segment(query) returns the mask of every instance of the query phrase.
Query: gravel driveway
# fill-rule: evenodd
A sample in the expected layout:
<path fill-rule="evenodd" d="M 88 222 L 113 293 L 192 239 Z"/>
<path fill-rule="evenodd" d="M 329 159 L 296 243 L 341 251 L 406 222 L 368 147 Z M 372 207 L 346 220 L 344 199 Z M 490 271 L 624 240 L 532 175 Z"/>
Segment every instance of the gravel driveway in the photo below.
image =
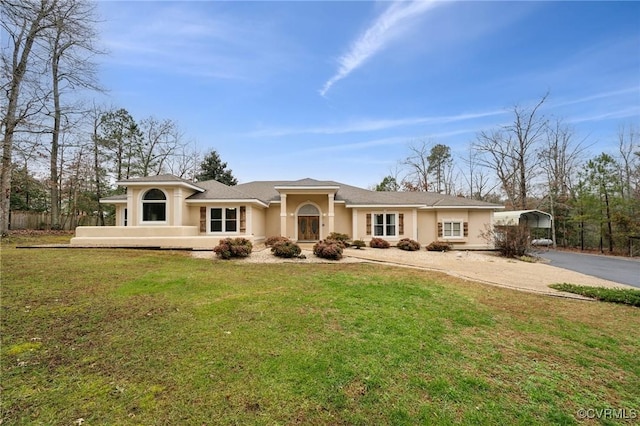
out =
<path fill-rule="evenodd" d="M 443 272 L 456 277 L 487 284 L 530 292 L 572 297 L 571 295 L 548 288 L 549 283 L 568 283 L 603 287 L 634 288 L 627 285 L 552 266 L 544 262 L 531 263 L 500 257 L 490 252 L 459 251 L 445 252 L 428 252 L 424 250 L 412 252 L 403 251 L 396 248 L 382 249 L 367 248 L 360 250 L 349 248 L 344 251 L 344 258 L 338 263 L 369 262 Z M 315 257 L 308 249 L 303 249 L 306 259 L 283 260 L 272 255 L 269 249 L 257 248 L 248 258 L 237 261 L 249 263 L 274 263 L 281 262 L 304 263 L 337 263 Z M 195 257 L 214 258 L 212 251 L 192 253 Z"/>

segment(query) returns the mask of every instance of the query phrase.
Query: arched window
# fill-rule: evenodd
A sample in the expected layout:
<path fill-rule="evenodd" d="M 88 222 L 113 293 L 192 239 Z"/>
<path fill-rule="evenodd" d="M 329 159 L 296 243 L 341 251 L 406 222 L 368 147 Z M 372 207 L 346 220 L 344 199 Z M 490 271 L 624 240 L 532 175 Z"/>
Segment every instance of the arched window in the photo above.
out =
<path fill-rule="evenodd" d="M 307 204 L 303 206 L 298 210 L 298 215 L 301 216 L 319 216 L 320 214 L 319 210 L 314 205 L 310 204 Z"/>
<path fill-rule="evenodd" d="M 166 221 L 166 196 L 160 189 L 152 189 L 144 193 L 142 207 L 143 215 L 142 222 L 162 222 Z"/>

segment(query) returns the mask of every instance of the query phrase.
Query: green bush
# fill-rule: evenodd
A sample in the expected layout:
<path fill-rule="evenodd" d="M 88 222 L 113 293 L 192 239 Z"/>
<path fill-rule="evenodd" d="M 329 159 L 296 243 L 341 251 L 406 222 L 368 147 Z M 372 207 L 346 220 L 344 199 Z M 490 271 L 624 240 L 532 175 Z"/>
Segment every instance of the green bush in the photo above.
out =
<path fill-rule="evenodd" d="M 264 243 L 266 247 L 272 247 L 277 243 L 290 241 L 290 239 L 286 237 L 282 236 L 273 236 L 266 238 Z"/>
<path fill-rule="evenodd" d="M 611 288 L 584 286 L 566 283 L 550 284 L 549 287 L 551 288 L 562 291 L 581 295 L 602 301 L 629 305 L 637 307 L 640 307 L 640 290 L 626 289 Z"/>
<path fill-rule="evenodd" d="M 235 239 L 227 238 L 220 241 L 218 245 L 213 250 L 217 257 L 222 259 L 241 258 L 248 257 L 252 250 L 252 244 L 249 240 L 240 237 Z"/>
<path fill-rule="evenodd" d="M 371 248 L 378 248 L 385 249 L 390 247 L 390 243 L 382 238 L 379 238 L 375 237 L 377 238 L 372 238 L 369 244 Z"/>
<path fill-rule="evenodd" d="M 433 241 L 433 242 L 426 246 L 426 250 L 429 251 L 439 251 L 443 252 L 451 250 L 451 247 L 449 243 L 445 242 L 437 241 Z"/>
<path fill-rule="evenodd" d="M 420 250 L 421 246 L 420 243 L 414 240 L 407 238 L 403 238 L 405 239 L 401 239 L 397 244 L 397 247 L 402 250 L 409 251 L 415 251 Z"/>
<path fill-rule="evenodd" d="M 357 249 L 361 249 L 361 248 L 366 246 L 366 243 L 362 240 L 355 240 L 352 242 L 352 246 L 353 246 Z"/>
<path fill-rule="evenodd" d="M 313 253 L 318 257 L 333 260 L 341 260 L 343 252 L 343 248 L 338 244 L 334 241 L 330 241 L 324 240 L 325 241 L 320 241 L 313 246 Z"/>
<path fill-rule="evenodd" d="M 301 252 L 301 248 L 295 243 L 291 241 L 281 241 L 273 244 L 271 248 L 271 251 L 275 256 L 283 258 L 292 258 L 300 256 Z"/>

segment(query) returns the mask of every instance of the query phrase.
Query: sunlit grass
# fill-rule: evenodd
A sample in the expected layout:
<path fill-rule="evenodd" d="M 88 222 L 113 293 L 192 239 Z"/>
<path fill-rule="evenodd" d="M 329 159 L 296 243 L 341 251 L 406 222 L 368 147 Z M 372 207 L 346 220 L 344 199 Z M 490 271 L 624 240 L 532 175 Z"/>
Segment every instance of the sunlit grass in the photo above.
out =
<path fill-rule="evenodd" d="M 575 424 L 579 408 L 640 408 L 640 336 L 640 317 L 637 308 L 550 298 L 480 285 L 439 274 L 365 264 L 264 265 L 194 259 L 183 252 L 153 252 L 133 250 L 17 249 L 5 242 L 2 253 L 2 424 L 70 424 L 79 419 L 94 424 Z"/>

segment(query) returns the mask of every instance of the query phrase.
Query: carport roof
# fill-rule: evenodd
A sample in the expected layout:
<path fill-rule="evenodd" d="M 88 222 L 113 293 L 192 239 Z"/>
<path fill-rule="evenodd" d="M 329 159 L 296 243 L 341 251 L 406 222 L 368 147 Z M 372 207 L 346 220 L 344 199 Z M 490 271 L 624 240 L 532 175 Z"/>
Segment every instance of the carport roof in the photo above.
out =
<path fill-rule="evenodd" d="M 551 214 L 538 210 L 516 210 L 518 211 L 495 212 L 494 215 L 494 221 L 496 225 L 511 226 L 519 224 L 524 224 L 531 228 L 543 228 L 547 229 L 551 228 L 551 223 L 553 219 Z"/>

